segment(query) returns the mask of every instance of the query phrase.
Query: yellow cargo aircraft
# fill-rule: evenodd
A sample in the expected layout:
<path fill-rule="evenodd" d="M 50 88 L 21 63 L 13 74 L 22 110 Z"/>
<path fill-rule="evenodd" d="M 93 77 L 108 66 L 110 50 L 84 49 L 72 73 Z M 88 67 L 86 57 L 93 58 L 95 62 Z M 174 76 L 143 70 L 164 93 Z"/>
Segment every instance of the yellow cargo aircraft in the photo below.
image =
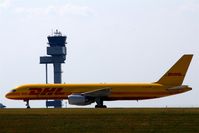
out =
<path fill-rule="evenodd" d="M 123 100 L 140 100 L 158 98 L 177 94 L 186 92 L 191 90 L 192 88 L 186 85 L 182 85 L 184 79 L 193 55 L 183 55 L 157 82 L 149 83 L 110 83 L 88 84 L 29 84 L 20 86 L 14 89 L 6 95 L 7 98 L 12 99 L 19 100 L 23 100 L 27 102 L 26 107 L 30 108 L 29 104 L 29 100 L 38 100 L 61 99 L 68 99 L 69 104 L 76 105 L 88 105 L 92 103 L 96 102 L 96 108 L 106 108 L 102 101 Z"/>

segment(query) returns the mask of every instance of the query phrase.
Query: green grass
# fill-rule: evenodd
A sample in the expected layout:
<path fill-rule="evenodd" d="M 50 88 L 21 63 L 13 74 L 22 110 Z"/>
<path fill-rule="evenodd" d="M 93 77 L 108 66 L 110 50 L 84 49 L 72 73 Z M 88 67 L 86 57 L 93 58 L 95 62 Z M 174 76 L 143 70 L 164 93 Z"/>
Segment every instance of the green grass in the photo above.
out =
<path fill-rule="evenodd" d="M 72 132 L 76 133 L 80 132 L 83 133 L 106 133 L 110 132 L 117 133 L 133 133 L 169 133 L 195 133 L 199 132 L 199 109 L 195 108 L 135 108 L 131 109 L 0 109 L 0 133 L 59 133 Z"/>

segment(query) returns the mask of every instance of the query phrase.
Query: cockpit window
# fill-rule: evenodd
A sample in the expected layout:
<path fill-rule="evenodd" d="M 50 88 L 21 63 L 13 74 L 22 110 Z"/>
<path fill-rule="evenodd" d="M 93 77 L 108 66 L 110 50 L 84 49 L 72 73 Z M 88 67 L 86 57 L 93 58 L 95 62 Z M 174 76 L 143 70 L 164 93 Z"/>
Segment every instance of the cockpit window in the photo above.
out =
<path fill-rule="evenodd" d="M 16 92 L 16 89 L 12 89 L 14 90 L 11 90 L 11 92 Z"/>

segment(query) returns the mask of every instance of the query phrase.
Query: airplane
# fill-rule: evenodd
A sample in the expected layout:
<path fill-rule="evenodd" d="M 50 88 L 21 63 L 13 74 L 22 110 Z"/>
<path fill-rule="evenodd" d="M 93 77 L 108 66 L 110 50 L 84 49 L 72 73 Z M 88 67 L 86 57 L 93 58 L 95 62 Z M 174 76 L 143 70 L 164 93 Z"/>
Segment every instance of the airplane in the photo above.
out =
<path fill-rule="evenodd" d="M 1 103 L 0 102 L 0 107 L 1 109 L 7 107 Z"/>
<path fill-rule="evenodd" d="M 193 89 L 187 85 L 182 85 L 184 79 L 189 66 L 192 59 L 193 55 L 184 55 L 156 82 L 150 83 L 109 83 L 87 84 L 27 84 L 14 88 L 10 92 L 6 94 L 6 98 L 10 99 L 19 100 L 24 100 L 26 103 L 26 107 L 30 109 L 29 100 L 43 100 L 58 99 L 62 100 L 64 99 L 68 99 L 69 104 L 73 105 L 77 105 L 81 106 L 90 104 L 96 102 L 95 108 L 106 108 L 106 105 L 103 104 L 104 101 L 123 100 L 141 100 L 158 98 L 177 94 L 184 93 Z"/>

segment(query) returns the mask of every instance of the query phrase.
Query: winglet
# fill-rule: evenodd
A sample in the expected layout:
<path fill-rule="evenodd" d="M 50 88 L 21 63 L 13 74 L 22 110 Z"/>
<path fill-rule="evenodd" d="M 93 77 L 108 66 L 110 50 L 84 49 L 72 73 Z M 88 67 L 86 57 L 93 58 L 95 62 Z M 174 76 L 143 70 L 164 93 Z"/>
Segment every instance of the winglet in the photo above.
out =
<path fill-rule="evenodd" d="M 155 82 L 157 83 L 170 86 L 178 86 L 182 84 L 184 79 L 189 66 L 192 59 L 193 55 L 184 55 L 169 69 L 170 70 L 166 72 L 159 80 L 160 81 Z"/>

